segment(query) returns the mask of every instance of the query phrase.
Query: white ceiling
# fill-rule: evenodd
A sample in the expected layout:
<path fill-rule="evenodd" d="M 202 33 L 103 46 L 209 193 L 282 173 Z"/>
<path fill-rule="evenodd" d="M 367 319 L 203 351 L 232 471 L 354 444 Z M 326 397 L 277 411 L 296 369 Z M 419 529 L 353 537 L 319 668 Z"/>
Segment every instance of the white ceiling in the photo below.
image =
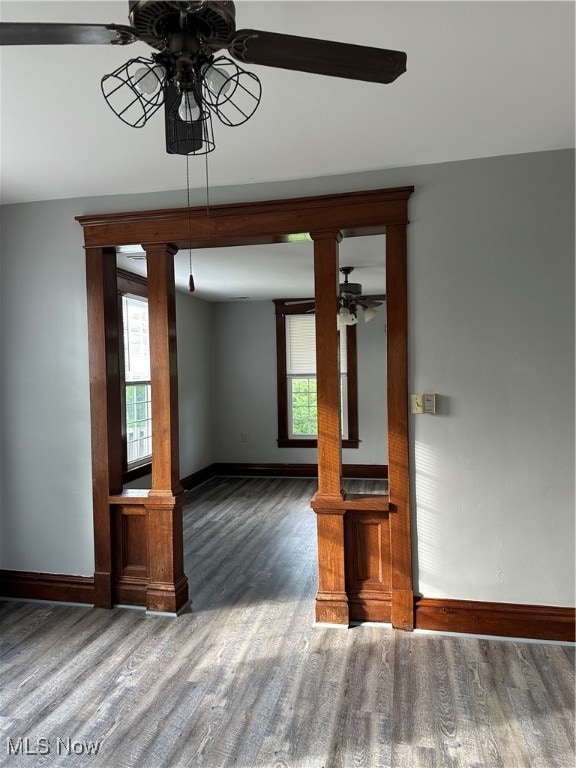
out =
<path fill-rule="evenodd" d="M 518 0 L 510 2 L 362 1 L 240 1 L 236 3 L 237 27 L 260 29 L 407 51 L 409 70 L 391 85 L 379 85 L 253 66 L 263 85 L 263 100 L 256 114 L 244 125 L 233 129 L 215 123 L 216 150 L 209 156 L 210 186 L 309 178 L 366 170 L 574 147 L 574 3 Z M 184 158 L 165 154 L 163 120 L 160 111 L 143 129 L 128 128 L 109 110 L 100 92 L 100 78 L 130 58 L 151 52 L 144 43 L 127 47 L 91 46 L 4 47 L 0 52 L 1 118 L 0 195 L 2 203 L 86 196 L 180 189 L 185 186 L 186 170 Z M 59 2 L 0 0 L 1 21 L 41 21 L 127 23 L 128 0 Z M 207 288 L 206 299 L 258 294 L 258 263 L 251 264 L 252 282 L 230 279 L 235 273 L 223 253 L 217 258 L 219 287 Z M 280 274 L 295 268 L 296 249 L 289 243 L 276 249 Z M 190 159 L 191 187 L 204 187 L 204 157 Z M 286 296 L 293 286 L 284 282 L 280 295 Z M 384 289 L 377 284 L 364 286 L 371 293 Z M 195 253 L 199 271 L 203 258 Z"/>

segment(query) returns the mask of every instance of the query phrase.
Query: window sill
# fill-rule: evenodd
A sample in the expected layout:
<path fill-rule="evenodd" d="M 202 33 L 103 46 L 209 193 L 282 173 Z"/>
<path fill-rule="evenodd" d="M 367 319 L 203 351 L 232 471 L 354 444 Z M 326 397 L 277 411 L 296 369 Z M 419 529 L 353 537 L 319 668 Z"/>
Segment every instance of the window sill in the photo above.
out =
<path fill-rule="evenodd" d="M 151 473 L 152 465 L 150 460 L 149 462 L 130 468 L 123 473 L 123 482 L 125 483 L 133 481 L 141 478 Z"/>
<path fill-rule="evenodd" d="M 291 439 L 278 439 L 277 444 L 279 448 L 317 448 L 317 439 L 311 439 L 293 438 Z M 342 448 L 359 448 L 360 443 L 360 439 L 346 439 L 342 441 Z"/>

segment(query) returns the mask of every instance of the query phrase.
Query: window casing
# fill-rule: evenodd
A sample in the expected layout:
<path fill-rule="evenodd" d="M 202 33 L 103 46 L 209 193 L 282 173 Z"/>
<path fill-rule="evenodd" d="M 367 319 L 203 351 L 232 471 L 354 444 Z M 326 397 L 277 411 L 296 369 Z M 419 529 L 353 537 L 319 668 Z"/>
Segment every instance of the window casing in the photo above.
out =
<path fill-rule="evenodd" d="M 313 300 L 305 303 L 292 304 L 290 300 L 275 300 L 277 331 L 278 442 L 279 447 L 317 447 L 315 316 L 307 311 L 314 308 Z M 343 447 L 359 447 L 358 428 L 356 326 L 347 326 L 340 336 L 342 443 Z"/>

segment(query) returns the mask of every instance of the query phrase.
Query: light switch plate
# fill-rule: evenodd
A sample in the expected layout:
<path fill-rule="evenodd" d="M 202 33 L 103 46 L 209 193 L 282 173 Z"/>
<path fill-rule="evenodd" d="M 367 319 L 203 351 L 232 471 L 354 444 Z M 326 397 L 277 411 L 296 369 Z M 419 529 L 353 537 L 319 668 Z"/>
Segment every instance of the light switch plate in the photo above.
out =
<path fill-rule="evenodd" d="M 411 413 L 416 414 L 436 414 L 436 393 L 418 393 L 411 395 Z"/>
<path fill-rule="evenodd" d="M 411 394 L 411 413 L 416 414 L 420 414 L 424 413 L 424 394 Z"/>

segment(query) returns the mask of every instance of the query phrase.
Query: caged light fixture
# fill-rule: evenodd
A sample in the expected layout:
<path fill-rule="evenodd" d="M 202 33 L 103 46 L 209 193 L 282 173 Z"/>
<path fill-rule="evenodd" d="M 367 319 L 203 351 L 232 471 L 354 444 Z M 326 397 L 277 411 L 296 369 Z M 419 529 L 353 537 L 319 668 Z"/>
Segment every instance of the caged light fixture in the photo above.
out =
<path fill-rule="evenodd" d="M 173 56 L 166 52 L 154 54 L 148 60 L 140 57 L 131 60 L 102 78 L 101 87 L 104 98 L 114 113 L 125 123 L 136 128 L 142 128 L 163 104 L 165 108 L 166 151 L 171 154 L 196 155 L 209 153 L 215 149 L 212 119 L 213 114 L 226 126 L 238 126 L 245 122 L 254 114 L 261 101 L 261 84 L 257 76 L 244 70 L 233 61 L 225 56 L 214 57 L 200 51 L 195 54 Z"/>

